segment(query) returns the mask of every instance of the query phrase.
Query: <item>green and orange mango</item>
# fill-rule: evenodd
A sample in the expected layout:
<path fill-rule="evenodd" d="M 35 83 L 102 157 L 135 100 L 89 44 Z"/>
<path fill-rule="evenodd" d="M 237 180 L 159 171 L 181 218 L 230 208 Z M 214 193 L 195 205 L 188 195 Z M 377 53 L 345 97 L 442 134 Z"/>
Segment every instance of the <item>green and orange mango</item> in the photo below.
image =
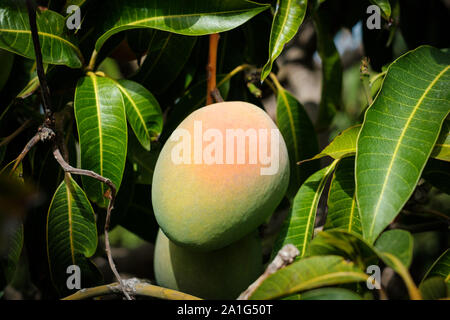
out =
<path fill-rule="evenodd" d="M 210 251 L 225 247 L 249 234 L 270 217 L 282 199 L 287 189 L 289 177 L 289 161 L 286 145 L 276 125 L 264 110 L 245 102 L 224 102 L 210 105 L 197 110 L 187 117 L 174 131 L 162 149 L 155 167 L 152 186 L 152 202 L 157 222 L 169 239 L 178 245 L 201 251 Z"/>

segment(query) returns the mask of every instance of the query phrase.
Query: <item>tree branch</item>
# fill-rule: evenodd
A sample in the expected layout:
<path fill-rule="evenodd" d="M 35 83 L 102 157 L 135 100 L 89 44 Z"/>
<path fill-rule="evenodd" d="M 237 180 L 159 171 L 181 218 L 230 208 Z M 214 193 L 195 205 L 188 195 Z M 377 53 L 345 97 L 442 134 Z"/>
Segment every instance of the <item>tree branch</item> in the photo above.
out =
<path fill-rule="evenodd" d="M 124 281 L 124 284 L 128 293 L 134 296 L 139 295 L 168 300 L 201 300 L 200 298 L 177 291 L 153 285 L 147 283 L 135 278 L 132 278 Z M 80 300 L 114 294 L 120 292 L 119 283 L 111 283 L 113 284 L 99 286 L 97 287 L 82 289 L 75 293 L 61 300 Z"/>
<path fill-rule="evenodd" d="M 213 92 L 216 88 L 216 78 L 217 56 L 218 42 L 220 37 L 221 36 L 217 33 L 209 35 L 209 53 L 207 69 L 207 88 L 206 105 L 212 104 L 214 96 L 213 97 Z M 222 96 L 219 100 L 223 101 Z M 217 91 L 214 95 L 217 97 Z M 220 96 L 220 92 L 219 91 L 218 96 Z"/>
<path fill-rule="evenodd" d="M 52 127 L 54 122 L 52 109 L 51 104 L 50 92 L 45 75 L 44 67 L 43 66 L 41 49 L 37 27 L 36 20 L 36 6 L 33 0 L 27 0 L 27 5 L 31 34 L 33 42 L 35 54 L 36 62 L 36 71 L 40 82 L 43 105 L 45 113 L 45 120 L 44 124 L 49 127 Z"/>

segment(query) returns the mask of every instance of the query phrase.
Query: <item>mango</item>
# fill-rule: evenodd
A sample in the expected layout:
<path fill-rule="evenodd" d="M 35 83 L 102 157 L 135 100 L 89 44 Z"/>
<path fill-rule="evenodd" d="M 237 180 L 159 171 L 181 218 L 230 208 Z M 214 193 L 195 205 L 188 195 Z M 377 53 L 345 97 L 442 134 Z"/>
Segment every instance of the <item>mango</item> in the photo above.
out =
<path fill-rule="evenodd" d="M 154 269 L 156 281 L 159 286 L 180 291 L 205 299 L 236 299 L 250 284 L 254 282 L 263 271 L 261 242 L 258 235 L 254 232 L 231 245 L 221 249 L 207 253 L 194 251 L 178 246 L 168 239 L 160 229 L 157 236 L 154 258 Z"/>
<path fill-rule="evenodd" d="M 289 167 L 288 154 L 285 142 L 274 122 L 263 110 L 254 105 L 244 102 L 224 102 L 210 105 L 197 110 L 184 119 L 171 135 L 163 147 L 156 163 L 152 184 L 152 202 L 157 222 L 169 239 L 178 245 L 201 251 L 209 251 L 222 248 L 244 237 L 269 218 L 282 199 L 287 189 L 289 177 Z"/>

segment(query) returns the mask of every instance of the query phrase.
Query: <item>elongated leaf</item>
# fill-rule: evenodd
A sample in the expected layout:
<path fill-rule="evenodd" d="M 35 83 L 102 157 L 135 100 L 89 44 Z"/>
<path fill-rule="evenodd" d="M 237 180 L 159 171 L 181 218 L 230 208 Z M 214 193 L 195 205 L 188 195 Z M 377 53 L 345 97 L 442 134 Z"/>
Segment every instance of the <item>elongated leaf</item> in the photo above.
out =
<path fill-rule="evenodd" d="M 10 52 L 5 50 L 0 49 L 0 65 L 4 66 L 3 67 L 3 70 L 0 74 L 0 93 L 1 91 L 8 80 L 11 70 L 13 66 L 14 56 L 15 55 Z"/>
<path fill-rule="evenodd" d="M 79 138 L 81 155 L 81 167 L 95 172 L 110 179 L 119 189 L 124 169 L 127 150 L 127 129 L 124 103 L 121 92 L 113 80 L 97 76 L 90 72 L 87 76 L 82 78 L 78 81 L 75 94 L 74 106 Z M 83 177 L 83 184 L 88 197 L 99 205 L 105 207 L 108 201 L 104 196 L 107 187 L 102 183 L 91 178 Z"/>
<path fill-rule="evenodd" d="M 327 146 L 318 154 L 311 159 L 318 159 L 327 156 L 329 156 L 335 159 L 340 159 L 345 157 L 354 155 L 356 152 L 356 147 L 357 139 L 361 126 L 358 125 L 348 128 L 335 137 L 333 141 Z"/>
<path fill-rule="evenodd" d="M 272 252 L 273 257 L 285 244 L 289 243 L 296 246 L 300 252 L 299 258 L 303 257 L 306 251 L 308 243 L 312 239 L 317 208 L 323 189 L 328 178 L 331 174 L 337 162 L 337 161 L 310 176 L 300 188 L 294 199 L 291 210 L 283 225 Z"/>
<path fill-rule="evenodd" d="M 389 253 L 397 257 L 404 266 L 408 268 L 411 264 L 413 253 L 413 239 L 412 235 L 408 232 L 404 230 L 390 230 L 381 234 L 381 235 L 377 240 L 375 244 L 375 248 L 380 252 Z"/>
<path fill-rule="evenodd" d="M 161 134 L 162 128 L 162 113 L 158 102 L 150 92 L 138 83 L 130 80 L 121 79 L 115 82 L 122 94 L 126 112 L 127 118 L 136 136 L 143 147 L 148 151 L 150 150 L 150 146 L 151 140 L 156 138 Z"/>
<path fill-rule="evenodd" d="M 358 207 L 356 201 L 354 171 L 354 156 L 340 160 L 335 170 L 330 187 L 328 198 L 328 206 L 327 223 L 324 229 L 333 228 L 344 229 L 351 233 L 362 235 L 361 223 L 360 220 Z"/>
<path fill-rule="evenodd" d="M 293 198 L 301 184 L 313 173 L 318 170 L 318 162 L 303 164 L 299 166 L 297 163 L 302 160 L 307 159 L 311 157 L 318 152 L 318 146 L 317 137 L 312 123 L 304 108 L 294 96 L 280 86 L 278 86 L 277 105 L 277 124 L 286 143 L 290 161 L 290 180 L 287 193 L 288 197 Z"/>
<path fill-rule="evenodd" d="M 307 0 L 277 0 L 276 9 L 273 20 L 270 38 L 269 49 L 269 58 L 262 71 L 261 78 L 263 80 L 268 76 L 271 71 L 273 63 L 277 57 L 281 54 L 285 44 L 292 39 L 297 32 L 305 17 L 307 6 Z"/>
<path fill-rule="evenodd" d="M 42 54 L 44 63 L 62 65 L 66 65 L 72 68 L 80 68 L 82 65 L 82 56 L 80 51 L 70 36 L 66 27 L 64 17 L 50 10 L 46 10 L 42 12 L 37 11 L 37 25 Z M 27 11 L 23 1 L 5 0 L 0 5 L 0 48 L 7 50 L 31 59 L 35 58 Z"/>
<path fill-rule="evenodd" d="M 152 147 L 151 151 L 149 152 L 143 148 L 141 144 L 138 141 L 133 135 L 129 135 L 128 146 L 127 159 L 132 163 L 133 167 L 135 183 L 138 184 L 146 184 L 150 185 L 152 181 L 154 170 L 161 148 L 159 144 Z"/>
<path fill-rule="evenodd" d="M 267 9 L 268 6 L 249 1 L 235 0 L 222 1 L 194 0 L 187 2 L 183 0 L 130 0 L 126 1 L 116 0 L 110 0 L 104 9 L 108 11 L 108 18 L 103 29 L 104 33 L 97 41 L 95 46 L 97 51 L 99 51 L 104 42 L 115 33 L 128 29 L 143 28 L 152 28 L 184 35 L 204 35 L 226 31 L 237 27 L 244 23 L 257 14 Z"/>
<path fill-rule="evenodd" d="M 376 99 L 366 113 L 364 123 L 359 136 L 357 145 L 356 170 L 357 199 L 359 205 L 364 237 L 372 243 L 382 231 L 396 216 L 413 192 L 438 136 L 442 124 L 450 110 L 450 76 L 449 72 L 450 54 L 428 46 L 423 46 L 404 55 L 390 65 L 381 90 Z"/>
<path fill-rule="evenodd" d="M 301 161 L 299 162 L 301 163 L 315 159 L 319 159 L 328 156 L 337 159 L 352 156 L 356 154 L 357 139 L 362 125 L 356 125 L 346 129 L 333 139 L 333 141 L 328 145 L 318 154 L 313 157 L 313 158 Z M 445 121 L 437 142 L 434 147 L 431 157 L 441 160 L 450 161 L 450 126 L 449 121 Z"/>
<path fill-rule="evenodd" d="M 86 287 L 94 285 L 99 276 L 98 270 L 87 258 L 91 257 L 95 252 L 97 247 L 97 232 L 94 212 L 84 192 L 72 178 L 67 174 L 64 180 L 57 189 L 54 195 L 49 208 L 47 220 L 47 243 L 48 257 L 52 280 L 57 289 L 62 293 L 68 289 L 66 285 L 67 279 L 71 273 L 67 274 L 67 268 L 72 265 L 76 265 L 80 268 L 81 283 L 82 287 Z"/>
<path fill-rule="evenodd" d="M 443 277 L 446 283 L 450 283 L 450 249 L 447 249 L 433 264 L 427 272 L 424 277 L 422 281 L 422 282 L 431 277 L 436 276 L 438 276 Z"/>
<path fill-rule="evenodd" d="M 367 275 L 352 263 L 346 261 L 341 257 L 329 255 L 325 256 L 310 257 L 299 260 L 269 276 L 255 291 L 251 296 L 249 300 L 265 300 L 278 298 L 306 290 L 320 287 L 355 282 L 364 281 L 367 279 Z"/>
<path fill-rule="evenodd" d="M 1 237 L 6 239 L 0 239 L 1 240 L 5 240 L 5 243 L 1 243 L 2 245 L 6 245 L 6 250 L 0 250 L 0 291 L 8 284 L 12 281 L 19 263 L 19 259 L 22 251 L 24 239 L 24 230 L 23 225 L 21 222 L 11 219 L 6 223 L 9 225 L 4 224 L 0 224 L 3 230 L 5 236 Z M 1 245 L 0 249 L 5 249 Z"/>
<path fill-rule="evenodd" d="M 319 288 L 321 289 L 316 289 L 305 292 L 300 295 L 300 300 L 362 300 L 361 296 L 354 292 L 347 289 L 339 288 Z"/>
<path fill-rule="evenodd" d="M 366 266 L 377 264 L 379 258 L 387 265 L 400 275 L 408 289 L 411 299 L 420 299 L 421 296 L 408 271 L 408 268 L 402 262 L 402 260 L 410 262 L 411 258 L 412 238 L 410 235 L 406 238 L 404 234 L 396 233 L 390 234 L 391 239 L 394 239 L 393 244 L 395 247 L 382 251 L 386 247 L 380 245 L 381 250 L 372 245 L 360 236 L 355 234 L 351 234 L 343 230 L 332 230 L 320 232 L 311 242 L 308 254 L 312 256 L 321 255 L 339 255 L 356 263 L 362 269 L 366 270 Z M 407 253 L 400 252 L 407 247 Z"/>
<path fill-rule="evenodd" d="M 319 9 L 317 13 L 314 16 L 314 22 L 316 27 L 318 52 L 322 63 L 322 90 L 317 123 L 316 127 L 320 130 L 328 127 L 335 115 L 337 110 L 340 108 L 341 102 L 343 72 L 339 53 L 336 48 L 333 40 L 333 36 L 328 25 L 328 17 Z"/>
<path fill-rule="evenodd" d="M 391 7 L 389 1 L 390 0 L 370 0 L 373 4 L 377 5 L 381 9 L 383 17 L 387 19 L 389 19 L 391 15 Z"/>
<path fill-rule="evenodd" d="M 428 279 L 421 283 L 419 287 L 423 297 L 423 299 L 428 300 L 434 300 L 446 298 L 450 297 L 450 286 L 448 286 L 443 278 L 438 276 L 436 276 Z"/>
<path fill-rule="evenodd" d="M 147 56 L 139 71 L 133 79 L 141 83 L 150 90 L 156 94 L 164 92 L 177 77 L 185 65 L 188 60 L 196 42 L 197 37 L 179 35 L 177 34 L 153 30 L 152 34 L 148 41 L 150 42 L 148 48 Z"/>

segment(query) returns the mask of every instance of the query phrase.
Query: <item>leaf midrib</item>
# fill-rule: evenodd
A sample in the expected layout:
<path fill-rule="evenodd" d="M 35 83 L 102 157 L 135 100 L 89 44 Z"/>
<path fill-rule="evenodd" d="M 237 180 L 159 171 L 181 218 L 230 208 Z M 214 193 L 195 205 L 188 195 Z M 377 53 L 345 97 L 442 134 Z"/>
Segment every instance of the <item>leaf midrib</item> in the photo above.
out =
<path fill-rule="evenodd" d="M 420 97 L 406 123 L 401 133 L 396 146 L 394 150 L 392 158 L 389 164 L 388 168 L 377 203 L 375 209 L 374 214 L 369 232 L 369 238 L 371 238 L 373 234 L 374 229 L 377 216 L 379 212 L 382 198 L 383 199 L 387 184 L 391 175 L 390 173 L 392 169 L 394 163 L 399 149 L 401 145 L 406 132 L 409 127 L 412 120 L 424 100 L 431 89 L 442 76 L 450 67 L 450 66 L 446 66 L 435 78 L 428 86 L 425 90 L 421 97 Z"/>
<path fill-rule="evenodd" d="M 38 34 L 43 36 L 55 39 L 65 43 L 74 49 L 80 57 L 81 56 L 81 52 L 79 50 L 74 44 L 67 40 L 59 36 L 45 32 L 39 31 Z M 23 33 L 30 34 L 31 36 L 31 31 L 27 30 L 6 29 L 5 29 L 0 29 L 0 32 L 19 33 Z"/>

